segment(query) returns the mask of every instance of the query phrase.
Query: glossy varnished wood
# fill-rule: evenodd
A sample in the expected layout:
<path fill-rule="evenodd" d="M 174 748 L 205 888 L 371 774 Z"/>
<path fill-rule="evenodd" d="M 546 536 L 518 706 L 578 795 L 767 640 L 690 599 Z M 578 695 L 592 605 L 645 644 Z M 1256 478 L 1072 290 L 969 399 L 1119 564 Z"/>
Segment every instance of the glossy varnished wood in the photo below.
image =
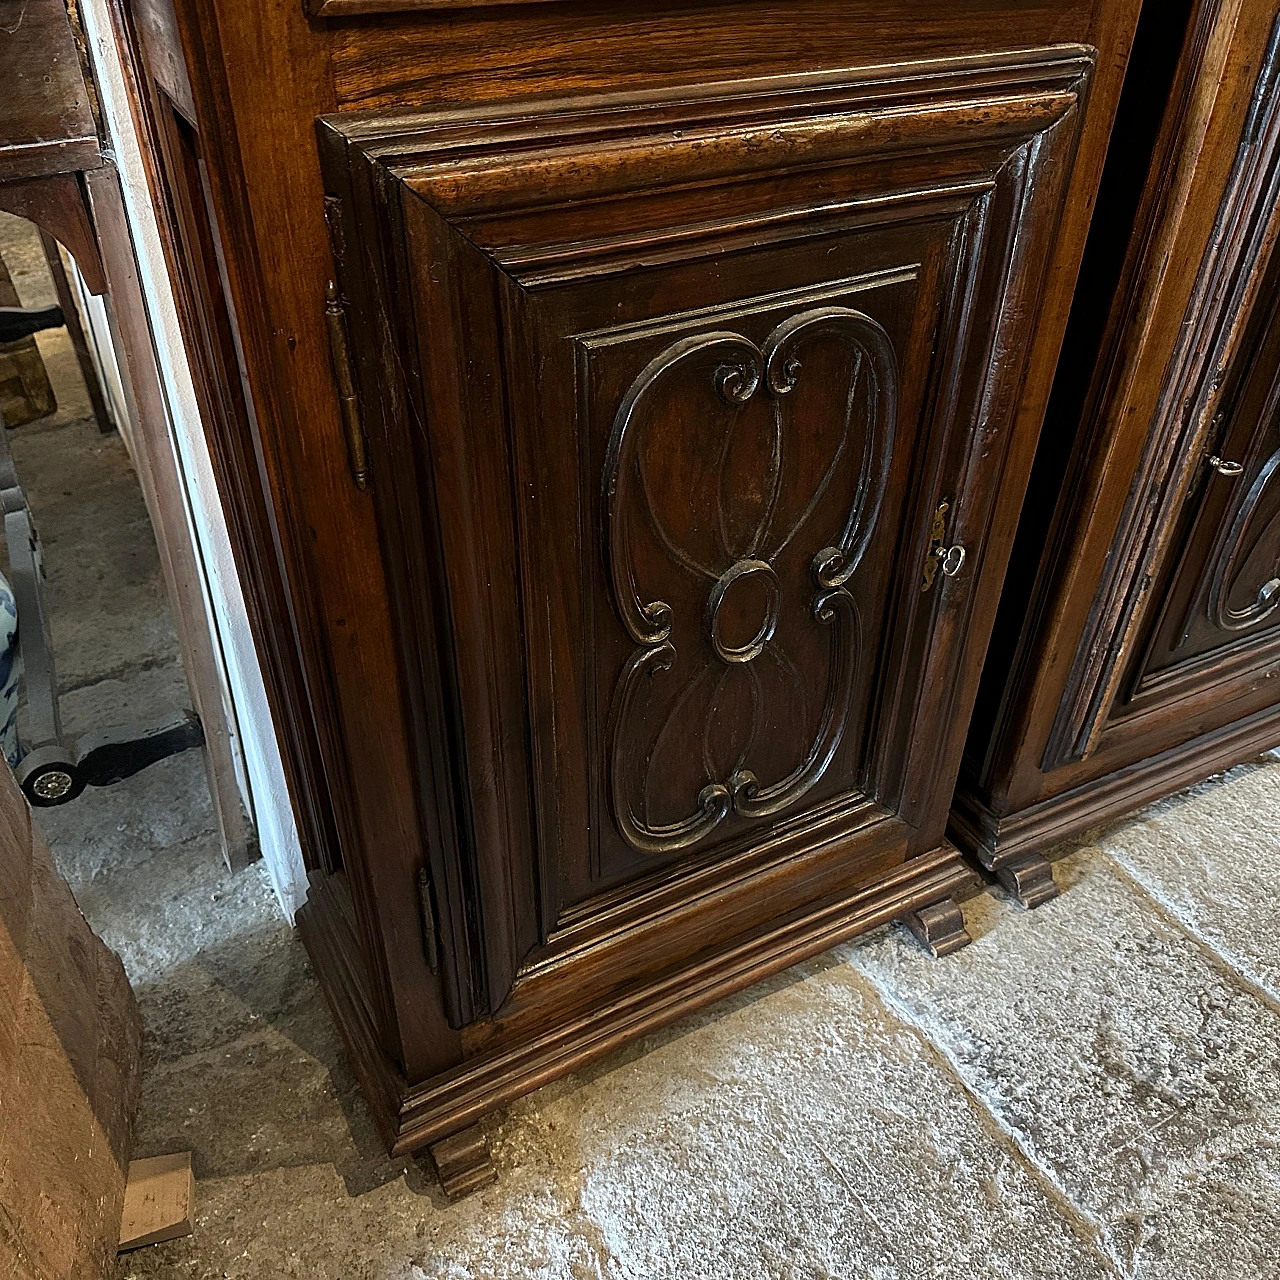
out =
<path fill-rule="evenodd" d="M 903 921 L 911 932 L 935 958 L 942 958 L 968 945 L 972 940 L 966 929 L 960 908 L 953 899 L 947 899 L 904 915 Z"/>
<path fill-rule="evenodd" d="M 1276 660 L 1270 592 L 1277 559 L 1271 491 L 1276 278 L 1273 269 L 1279 116 L 1274 4 L 1232 5 L 1207 1 L 1189 6 L 1180 59 L 1164 93 L 1156 69 L 1135 80 L 1129 117 L 1150 110 L 1142 89 L 1159 92 L 1160 131 L 1139 172 L 1148 175 L 1111 295 L 1110 316 L 1088 380 L 1064 366 L 1050 406 L 1050 421 L 1002 615 L 1004 633 L 992 655 L 957 797 L 952 830 L 957 841 L 996 868 L 1273 744 Z M 1100 220 L 1089 250 L 1101 276 L 1117 233 Z M 1124 143 L 1136 130 L 1117 134 L 1112 166 L 1134 165 Z M 1049 440 L 1075 441 L 1062 468 Z M 1080 299 L 1081 330 L 1096 327 Z M 1068 378 L 1089 393 L 1074 397 Z"/>
<path fill-rule="evenodd" d="M 1054 183 L 1075 143 L 1075 108 L 1093 65 L 1088 51 L 1071 45 L 976 61 L 942 60 L 869 73 L 731 82 L 667 94 L 520 103 L 508 114 L 329 118 L 325 140 L 343 225 L 343 290 L 355 294 L 348 322 L 356 335 L 395 332 L 402 314 L 458 318 L 363 351 L 375 487 L 400 616 L 429 778 L 458 777 L 465 801 L 432 800 L 431 872 L 455 1022 L 501 1006 L 520 961 L 593 897 L 683 859 L 746 852 L 785 819 L 804 894 L 818 888 L 802 857 L 844 834 L 850 875 L 869 796 L 910 853 L 935 843 L 941 798 L 932 784 L 956 666 L 994 488 L 963 435 L 984 397 L 990 456 L 1002 455 L 1026 335 L 1002 329 L 1039 291 L 1043 261 L 1033 250 L 1058 219 Z M 923 580 L 935 510 L 946 502 L 948 540 L 968 547 L 967 571 Z M 465 757 L 447 753 L 451 707 L 467 727 Z M 710 183 L 727 216 L 707 218 Z M 361 269 L 376 260 L 398 263 L 392 275 Z M 683 425 L 690 412 L 707 425 L 692 438 Z M 984 365 L 992 344 L 1005 353 L 997 369 Z M 429 455 L 412 424 L 430 423 Z M 504 430 L 496 388 L 513 408 Z M 533 705 L 533 753 L 522 754 Z"/>
<path fill-rule="evenodd" d="M 445 1193 L 452 1199 L 459 1199 L 495 1181 L 497 1175 L 490 1158 L 486 1136 L 478 1126 L 473 1126 L 431 1145 L 429 1150 Z"/>
<path fill-rule="evenodd" d="M 491 1108 L 666 1021 L 869 926 L 942 902 L 964 885 L 965 870 L 943 838 L 948 799 L 1067 308 L 1137 5 L 1127 0 L 1072 4 L 670 3 L 647 7 L 551 3 L 308 17 L 297 3 L 176 4 L 223 297 L 248 391 L 248 419 L 279 585 L 246 555 L 247 571 L 288 619 L 308 710 L 287 725 L 333 815 L 316 829 L 311 896 L 299 922 L 384 1133 L 398 1151 L 447 1140 Z M 758 513 L 772 487 L 767 439 L 778 420 L 808 445 L 793 456 L 833 466 L 777 490 L 777 530 Z M 777 645 L 796 674 L 791 694 L 705 694 L 695 657 L 729 680 L 773 662 Z M 638 474 L 657 469 L 669 547 L 654 546 Z M 669 711 L 672 741 L 698 741 L 702 764 L 651 748 Z M 347 343 L 357 372 L 358 406 L 334 382 Z M 368 485 L 352 482 L 353 428 L 368 439 Z M 711 490 L 727 494 L 725 547 L 704 541 L 717 517 Z"/>

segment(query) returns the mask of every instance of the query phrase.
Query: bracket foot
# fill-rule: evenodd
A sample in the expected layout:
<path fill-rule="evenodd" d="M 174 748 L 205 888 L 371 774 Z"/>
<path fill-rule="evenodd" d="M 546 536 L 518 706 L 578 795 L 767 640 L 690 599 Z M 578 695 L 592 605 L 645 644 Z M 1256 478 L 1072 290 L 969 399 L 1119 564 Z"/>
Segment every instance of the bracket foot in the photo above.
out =
<path fill-rule="evenodd" d="M 491 1162 L 486 1136 L 477 1124 L 431 1145 L 429 1151 L 446 1195 L 451 1200 L 458 1200 L 495 1181 L 498 1175 Z"/>
<path fill-rule="evenodd" d="M 1039 854 L 1023 854 L 996 869 L 996 874 L 1002 886 L 1026 909 L 1033 909 L 1057 896 L 1059 891 L 1053 876 L 1051 864 Z"/>
<path fill-rule="evenodd" d="M 921 943 L 936 957 L 942 957 L 953 953 L 971 942 L 971 938 L 966 929 L 961 911 L 953 898 L 947 898 L 940 902 L 929 905 L 902 917 L 904 923 Z"/>

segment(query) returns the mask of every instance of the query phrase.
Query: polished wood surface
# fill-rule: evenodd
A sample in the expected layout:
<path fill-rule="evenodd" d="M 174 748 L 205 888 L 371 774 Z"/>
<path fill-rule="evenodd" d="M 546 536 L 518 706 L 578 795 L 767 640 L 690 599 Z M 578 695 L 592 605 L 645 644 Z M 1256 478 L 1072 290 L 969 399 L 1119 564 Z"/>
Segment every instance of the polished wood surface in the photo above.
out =
<path fill-rule="evenodd" d="M 174 7 L 194 115 L 164 89 L 171 58 L 153 53 L 153 89 L 187 148 L 161 142 L 161 168 L 180 223 L 174 259 L 210 281 L 188 323 L 224 313 L 247 394 L 241 423 L 214 415 L 213 432 L 252 439 L 257 469 L 224 452 L 232 502 L 261 503 L 267 530 L 242 529 L 241 564 L 264 608 L 255 620 L 267 664 L 299 693 L 284 732 L 310 823 L 311 896 L 299 922 L 387 1141 L 400 1151 L 450 1138 L 498 1104 L 667 1020 L 874 924 L 945 902 L 967 876 L 943 832 L 969 714 L 1070 300 L 1137 11 L 1135 0 L 888 5 L 867 0 L 623 5 L 596 1 L 309 18 L 294 0 L 179 2 Z M 147 20 L 147 41 L 163 43 L 167 22 Z"/>
<path fill-rule="evenodd" d="M 903 65 L 868 75 L 778 77 L 645 95 L 631 108 L 614 97 L 514 103 L 510 112 L 326 119 L 331 184 L 344 208 L 342 288 L 356 291 L 348 322 L 359 335 L 405 334 L 362 351 L 374 482 L 420 733 L 416 750 L 435 778 L 456 778 L 463 802 L 435 804 L 431 869 L 451 1020 L 461 1026 L 499 1008 L 534 945 L 583 947 L 650 911 L 648 889 L 698 875 L 723 906 L 702 912 L 686 944 L 696 950 L 708 930 L 749 928 L 859 874 L 865 851 L 893 839 L 907 856 L 938 844 L 947 797 L 935 784 L 990 514 L 1029 333 L 1015 318 L 1035 306 L 1074 131 L 1094 60 L 1084 48 L 1056 46 L 1012 56 Z M 790 850 L 796 887 L 738 901 L 763 845 L 772 861 Z M 945 505 L 944 542 L 966 550 L 961 572 L 929 574 L 934 514 Z M 451 711 L 466 725 L 465 756 L 447 754 Z M 982 417 L 987 465 L 980 467 L 968 427 Z M 676 921 L 664 926 L 664 964 L 676 959 Z M 397 264 L 376 276 L 358 269 L 366 260 Z"/>
<path fill-rule="evenodd" d="M 952 830 L 955 838 L 995 868 L 1246 757 L 1280 738 L 1273 631 L 1278 553 L 1273 492 L 1276 271 L 1270 266 L 1279 218 L 1280 44 L 1274 3 L 1225 4 L 1204 0 L 1188 8 L 1168 77 L 1158 70 L 1161 38 L 1139 39 L 1133 81 L 1158 99 L 1158 130 L 1150 149 L 1136 157 L 1126 146 L 1152 105 L 1137 98 L 1123 104 L 1110 166 L 1146 175 L 1131 225 L 1123 220 L 1124 183 L 1107 184 L 1088 259 L 1099 278 L 1118 256 L 1107 320 L 1087 379 L 1064 359 L 1031 489 L 1022 531 L 960 783 Z M 1082 329 L 1095 324 L 1084 296 L 1077 301 Z"/>

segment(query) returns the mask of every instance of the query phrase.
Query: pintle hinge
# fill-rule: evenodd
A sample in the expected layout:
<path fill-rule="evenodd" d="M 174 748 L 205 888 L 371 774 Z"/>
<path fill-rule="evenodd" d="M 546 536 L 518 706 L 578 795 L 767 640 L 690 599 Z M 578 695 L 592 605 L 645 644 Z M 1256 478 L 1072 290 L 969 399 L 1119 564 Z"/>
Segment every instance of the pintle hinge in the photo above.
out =
<path fill-rule="evenodd" d="M 326 289 L 325 312 L 332 366 L 340 404 L 348 463 L 354 483 L 359 490 L 366 490 L 369 482 L 369 466 L 366 441 L 356 387 L 348 334 L 346 302 L 339 287 L 345 254 L 340 218 L 340 201 L 335 197 L 327 197 L 325 210 L 338 280 L 329 281 Z"/>
<path fill-rule="evenodd" d="M 432 902 L 431 881 L 428 869 L 424 866 L 419 869 L 417 880 L 424 952 L 431 974 L 439 973 L 439 959 L 438 940 L 434 909 Z"/>

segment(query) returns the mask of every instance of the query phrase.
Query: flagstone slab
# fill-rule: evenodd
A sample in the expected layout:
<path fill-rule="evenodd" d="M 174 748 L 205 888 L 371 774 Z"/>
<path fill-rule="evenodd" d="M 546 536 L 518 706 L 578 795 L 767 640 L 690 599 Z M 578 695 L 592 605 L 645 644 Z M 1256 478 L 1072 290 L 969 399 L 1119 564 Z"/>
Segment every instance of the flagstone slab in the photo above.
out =
<path fill-rule="evenodd" d="M 1096 843 L 1180 922 L 1255 985 L 1280 1003 L 1280 764 L 1270 761 L 1242 766 L 1221 777 L 1151 807 L 1140 816 L 1101 835 Z"/>
<path fill-rule="evenodd" d="M 664 1280 L 975 1277 L 981 1280 L 1104 1280 L 1113 1275 L 1081 1223 L 1073 1221 L 927 1043 L 887 1009 L 856 970 L 826 960 L 796 969 L 517 1103 L 490 1126 L 498 1184 L 456 1205 L 444 1203 L 432 1179 L 408 1161 L 361 1189 L 359 1162 L 377 1163 L 375 1154 L 348 1153 L 341 1171 L 283 1143 L 279 1168 L 255 1161 L 251 1177 L 215 1176 L 197 1187 L 201 1213 L 195 1235 L 130 1259 L 122 1276 L 228 1277 L 237 1280 L 273 1275 L 402 1277 L 406 1280 L 604 1279 Z M 339 1122 L 339 1100 L 309 1099 L 310 1124 Z"/>
<path fill-rule="evenodd" d="M 1097 850 L 1085 850 L 1057 865 L 1064 895 L 1034 912 L 1024 912 L 1002 896 L 984 895 L 968 908 L 974 945 L 938 964 L 900 931 L 842 951 L 848 962 L 874 982 L 887 1000 L 946 1055 L 965 1084 L 1073 1205 L 1094 1224 L 1119 1273 L 1140 1280 L 1280 1276 L 1280 1221 L 1274 1189 L 1280 1185 L 1280 1018 Z"/>

